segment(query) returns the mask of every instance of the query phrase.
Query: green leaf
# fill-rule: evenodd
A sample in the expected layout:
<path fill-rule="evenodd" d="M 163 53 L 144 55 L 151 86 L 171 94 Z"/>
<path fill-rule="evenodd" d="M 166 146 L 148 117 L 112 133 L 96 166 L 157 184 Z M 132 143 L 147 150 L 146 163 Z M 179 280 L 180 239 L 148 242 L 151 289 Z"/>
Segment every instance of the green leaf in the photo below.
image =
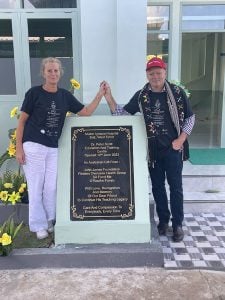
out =
<path fill-rule="evenodd" d="M 0 168 L 1 168 L 3 164 L 6 160 L 11 159 L 11 158 L 8 153 L 8 151 L 6 151 L 0 158 Z"/>
<path fill-rule="evenodd" d="M 14 220 L 12 217 L 9 223 L 9 235 L 12 236 L 13 236 L 14 231 L 15 229 Z"/>
<path fill-rule="evenodd" d="M 5 232 L 5 228 L 7 224 L 7 221 L 5 221 L 2 226 L 1 228 L 1 232 L 4 233 Z"/>
<path fill-rule="evenodd" d="M 23 220 L 16 228 L 12 237 L 14 239 L 21 228 L 23 224 Z"/>

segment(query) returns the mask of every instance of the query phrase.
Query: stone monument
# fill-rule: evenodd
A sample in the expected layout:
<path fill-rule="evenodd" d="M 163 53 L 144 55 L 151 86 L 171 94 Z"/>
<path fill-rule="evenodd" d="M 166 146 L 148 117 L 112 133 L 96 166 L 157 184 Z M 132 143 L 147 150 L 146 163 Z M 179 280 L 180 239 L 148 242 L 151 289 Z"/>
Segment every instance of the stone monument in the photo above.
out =
<path fill-rule="evenodd" d="M 57 188 L 57 205 L 55 235 L 55 245 L 66 244 L 92 244 L 147 243 L 151 241 L 150 227 L 148 174 L 146 136 L 144 123 L 141 116 L 93 116 L 91 117 L 68 117 L 65 123 L 59 147 L 58 181 Z"/>

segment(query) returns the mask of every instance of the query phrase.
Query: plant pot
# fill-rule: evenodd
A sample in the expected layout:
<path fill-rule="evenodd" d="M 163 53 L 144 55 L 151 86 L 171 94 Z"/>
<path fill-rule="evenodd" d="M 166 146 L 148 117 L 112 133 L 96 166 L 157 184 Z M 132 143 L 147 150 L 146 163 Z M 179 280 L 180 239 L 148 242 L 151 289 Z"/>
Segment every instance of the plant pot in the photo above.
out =
<path fill-rule="evenodd" d="M 22 203 L 18 203 L 14 205 L 10 204 L 4 204 L 0 202 L 0 224 L 4 223 L 12 214 L 13 216 L 14 222 L 18 224 L 18 222 L 19 224 L 22 220 L 24 224 L 28 224 L 29 208 L 28 204 Z"/>
<path fill-rule="evenodd" d="M 29 203 L 28 192 L 25 192 L 21 199 L 21 203 L 28 204 Z"/>

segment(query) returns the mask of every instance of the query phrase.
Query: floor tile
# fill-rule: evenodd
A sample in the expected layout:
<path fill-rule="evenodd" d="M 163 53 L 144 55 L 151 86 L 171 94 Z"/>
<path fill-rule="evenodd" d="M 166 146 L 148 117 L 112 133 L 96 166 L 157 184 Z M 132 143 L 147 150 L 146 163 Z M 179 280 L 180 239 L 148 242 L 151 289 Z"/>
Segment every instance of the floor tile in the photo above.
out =
<path fill-rule="evenodd" d="M 161 244 L 164 257 L 164 268 L 182 268 L 186 269 L 191 268 L 199 268 L 225 270 L 225 213 L 221 212 L 216 214 L 212 213 L 205 213 L 185 214 L 184 218 L 183 227 L 185 235 L 183 241 L 178 243 L 173 242 L 172 237 L 172 231 L 169 232 L 167 236 L 160 236 L 159 240 Z"/>

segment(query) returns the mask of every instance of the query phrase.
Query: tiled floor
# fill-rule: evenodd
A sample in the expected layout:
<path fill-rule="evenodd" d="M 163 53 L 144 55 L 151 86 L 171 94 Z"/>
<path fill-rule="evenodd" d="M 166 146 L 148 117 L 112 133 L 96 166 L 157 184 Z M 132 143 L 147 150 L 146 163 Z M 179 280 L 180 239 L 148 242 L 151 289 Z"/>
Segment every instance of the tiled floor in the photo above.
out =
<path fill-rule="evenodd" d="M 163 251 L 165 268 L 201 268 L 221 270 L 225 270 L 225 213 L 206 213 L 192 214 L 185 214 L 183 225 L 185 236 L 183 241 L 175 244 L 172 240 L 172 231 L 166 236 L 159 236 Z"/>

